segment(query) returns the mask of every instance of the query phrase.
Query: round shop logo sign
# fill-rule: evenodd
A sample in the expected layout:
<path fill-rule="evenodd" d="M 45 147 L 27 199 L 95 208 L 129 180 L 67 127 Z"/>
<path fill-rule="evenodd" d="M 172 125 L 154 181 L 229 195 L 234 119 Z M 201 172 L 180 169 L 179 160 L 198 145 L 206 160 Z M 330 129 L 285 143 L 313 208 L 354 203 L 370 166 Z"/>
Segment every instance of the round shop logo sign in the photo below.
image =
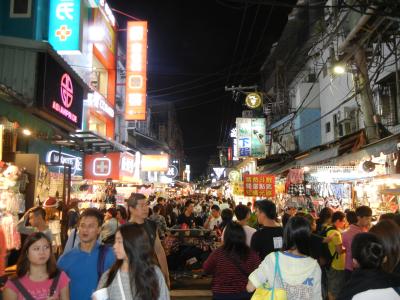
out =
<path fill-rule="evenodd" d="M 67 73 L 64 73 L 61 79 L 60 89 L 61 97 L 63 103 L 66 108 L 68 108 L 72 105 L 73 99 L 73 88 L 72 81 L 70 77 Z"/>

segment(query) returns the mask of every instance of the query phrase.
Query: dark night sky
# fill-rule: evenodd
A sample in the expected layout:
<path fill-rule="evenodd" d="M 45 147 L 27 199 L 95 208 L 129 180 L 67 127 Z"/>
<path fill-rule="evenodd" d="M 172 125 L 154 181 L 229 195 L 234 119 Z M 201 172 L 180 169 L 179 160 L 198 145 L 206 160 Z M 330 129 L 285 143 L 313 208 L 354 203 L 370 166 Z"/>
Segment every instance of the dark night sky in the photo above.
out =
<path fill-rule="evenodd" d="M 217 155 L 217 147 L 225 138 L 227 142 L 229 129 L 234 126 L 235 118 L 241 115 L 244 96 L 240 97 L 237 103 L 233 101 L 232 94 L 224 91 L 225 85 L 252 85 L 260 82 L 258 72 L 269 51 L 271 44 L 277 40 L 287 20 L 288 8 L 272 6 L 241 3 L 236 0 L 203 0 L 199 1 L 187 0 L 108 0 L 111 7 L 148 22 L 148 100 L 150 104 L 153 98 L 159 101 L 174 101 L 178 114 L 178 120 L 183 132 L 185 153 L 189 164 L 191 164 L 194 177 L 205 171 L 209 155 Z M 126 28 L 126 23 L 129 19 L 123 15 L 115 13 L 121 30 Z"/>

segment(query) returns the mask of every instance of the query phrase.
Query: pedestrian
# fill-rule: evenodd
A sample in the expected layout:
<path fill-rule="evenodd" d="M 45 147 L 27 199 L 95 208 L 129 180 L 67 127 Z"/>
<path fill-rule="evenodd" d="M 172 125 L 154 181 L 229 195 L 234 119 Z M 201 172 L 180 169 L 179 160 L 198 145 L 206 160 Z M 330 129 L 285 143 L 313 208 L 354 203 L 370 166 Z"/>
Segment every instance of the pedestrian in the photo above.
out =
<path fill-rule="evenodd" d="M 250 218 L 250 209 L 246 206 L 242 204 L 236 206 L 234 211 L 237 221 L 243 228 L 245 232 L 246 236 L 246 243 L 250 248 L 251 240 L 253 235 L 256 231 L 256 229 L 251 227 L 247 225 L 247 223 Z"/>
<path fill-rule="evenodd" d="M 167 226 L 166 221 L 163 215 L 160 214 L 162 206 L 161 204 L 156 204 L 153 209 L 153 214 L 148 218 L 157 224 L 158 234 L 161 240 L 162 240 L 165 238 L 167 230 Z"/>
<path fill-rule="evenodd" d="M 180 225 L 185 228 L 194 228 L 196 224 L 195 223 L 194 214 L 193 216 L 194 205 L 192 201 L 190 199 L 186 201 L 184 206 L 183 211 L 178 217 L 177 220 L 177 224 Z"/>
<path fill-rule="evenodd" d="M 108 208 L 104 216 L 104 221 L 101 229 L 100 236 L 100 240 L 105 244 L 112 245 L 114 242 L 115 234 L 117 230 L 119 225 L 118 221 L 116 217 L 117 216 L 117 212 L 115 208 Z"/>
<path fill-rule="evenodd" d="M 98 209 L 94 208 L 88 208 L 81 213 L 78 228 L 78 234 L 80 242 L 78 246 L 63 254 L 58 261 L 58 267 L 62 270 L 66 272 L 70 279 L 71 300 L 89 300 L 92 294 L 96 289 L 99 280 L 102 274 L 111 267 L 115 260 L 114 253 L 110 247 L 102 245 L 97 241 L 100 233 L 103 220 L 102 215 Z"/>
<path fill-rule="evenodd" d="M 346 283 L 350 279 L 353 268 L 353 262 L 351 250 L 352 241 L 355 235 L 359 233 L 368 231 L 371 223 L 372 215 L 372 211 L 370 207 L 366 206 L 358 206 L 355 212 L 356 218 L 356 223 L 350 224 L 349 228 L 342 234 L 343 246 L 346 250 L 345 267 L 345 277 Z M 345 218 L 349 221 L 349 217 L 352 211 L 348 211 Z"/>
<path fill-rule="evenodd" d="M 256 209 L 257 220 L 260 226 L 259 230 L 253 234 L 251 242 L 251 248 L 259 255 L 260 259 L 264 259 L 268 254 L 274 251 L 280 250 L 282 248 L 283 240 L 283 230 L 279 223 L 276 220 L 277 216 L 276 205 L 272 201 L 268 200 L 260 200 L 255 203 Z"/>
<path fill-rule="evenodd" d="M 337 211 L 332 214 L 331 223 L 332 227 L 327 228 L 326 236 L 329 240 L 328 245 L 330 253 L 332 258 L 329 269 L 327 269 L 328 289 L 328 298 L 332 300 L 336 299 L 342 288 L 345 282 L 345 259 L 346 251 L 343 247 L 343 244 L 341 232 L 345 227 L 346 223 L 345 215 L 342 211 Z"/>
<path fill-rule="evenodd" d="M 5 286 L 4 293 L 4 300 L 20 300 L 24 299 L 29 300 L 69 300 L 69 279 L 66 273 L 57 269 L 56 262 L 52 247 L 50 238 L 42 232 L 35 232 L 28 236 L 23 245 L 20 256 L 17 262 L 16 269 L 16 278 L 8 280 Z"/>
<path fill-rule="evenodd" d="M 106 288 L 108 293 L 108 299 L 113 300 L 126 299 L 124 300 L 143 299 L 148 299 L 169 300 L 169 293 L 165 279 L 153 256 L 153 250 L 150 244 L 149 238 L 143 226 L 136 224 L 127 224 L 120 227 L 117 232 L 113 248 L 117 259 L 111 269 L 103 274 L 99 282 L 98 289 Z"/>
<path fill-rule="evenodd" d="M 122 225 L 126 223 L 127 221 L 127 212 L 124 206 L 120 205 L 118 205 L 116 209 L 117 213 L 116 218 L 118 221 L 119 225 Z"/>
<path fill-rule="evenodd" d="M 278 289 L 279 288 L 284 290 L 288 300 L 322 300 L 321 289 L 321 270 L 317 261 L 309 256 L 309 249 L 311 233 L 310 223 L 304 217 L 294 216 L 289 219 L 284 229 L 283 246 L 282 251 L 272 252 L 265 258 L 257 269 L 250 274 L 247 286 L 247 291 L 252 292 L 266 283 L 272 288 Z"/>
<path fill-rule="evenodd" d="M 222 222 L 221 211 L 219 206 L 217 205 L 212 205 L 211 208 L 211 212 L 204 224 L 204 228 L 207 229 L 216 230 Z"/>
<path fill-rule="evenodd" d="M 212 275 L 212 291 L 214 300 L 229 300 L 233 299 L 238 300 L 246 300 L 251 298 L 251 294 L 246 291 L 247 278 L 252 271 L 260 264 L 260 260 L 257 254 L 246 245 L 246 235 L 242 225 L 232 222 L 227 225 L 224 234 L 224 241 L 222 246 L 214 251 L 210 255 L 203 265 L 204 272 Z"/>
<path fill-rule="evenodd" d="M 386 257 L 387 257 L 382 266 L 383 270 L 389 273 L 394 273 L 400 276 L 400 227 L 393 220 L 385 219 L 380 221 L 375 225 L 371 228 L 369 232 L 375 234 L 381 241 L 385 251 Z"/>
<path fill-rule="evenodd" d="M 352 273 L 351 278 L 347 282 L 337 298 L 339 300 L 364 300 L 387 299 L 400 299 L 399 291 L 396 291 L 400 285 L 400 278 L 396 275 L 385 272 L 382 267 L 386 256 L 385 249 L 379 237 L 371 233 L 360 233 L 355 235 L 351 246 L 352 257 L 355 265 L 355 269 Z"/>
<path fill-rule="evenodd" d="M 36 232 L 43 232 L 49 237 L 52 242 L 53 240 L 53 235 L 46 221 L 46 212 L 44 208 L 39 206 L 29 209 L 19 221 L 17 227 L 18 232 L 25 235 L 29 235 Z M 26 224 L 29 219 L 29 225 Z"/>
<path fill-rule="evenodd" d="M 219 224 L 218 229 L 222 232 L 227 225 L 228 224 L 232 222 L 234 214 L 232 210 L 233 209 L 227 208 L 222 210 L 221 215 L 222 222 Z"/>
<path fill-rule="evenodd" d="M 146 196 L 142 194 L 138 193 L 132 193 L 130 197 L 127 202 L 130 216 L 129 223 L 134 223 L 142 225 L 149 236 L 150 245 L 154 252 L 156 256 L 161 269 L 165 277 L 168 286 L 170 285 L 168 266 L 164 248 L 163 247 L 157 231 L 157 225 L 152 221 L 147 218 L 148 212 L 148 204 L 146 200 Z"/>
<path fill-rule="evenodd" d="M 328 207 L 325 207 L 320 211 L 318 220 L 317 221 L 317 230 L 318 234 L 322 234 L 320 233 L 328 226 L 330 226 L 332 217 L 333 211 L 332 209 Z"/>

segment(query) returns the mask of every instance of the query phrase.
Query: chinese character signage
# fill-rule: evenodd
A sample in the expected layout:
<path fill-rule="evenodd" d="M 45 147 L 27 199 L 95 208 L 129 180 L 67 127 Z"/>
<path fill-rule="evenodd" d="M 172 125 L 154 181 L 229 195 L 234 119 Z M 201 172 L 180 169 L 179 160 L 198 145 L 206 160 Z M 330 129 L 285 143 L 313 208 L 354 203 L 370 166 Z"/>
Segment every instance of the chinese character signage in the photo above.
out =
<path fill-rule="evenodd" d="M 80 128 L 82 121 L 82 114 L 84 93 L 84 89 L 77 80 L 75 80 L 71 74 L 65 71 L 63 67 L 50 55 L 44 55 L 44 76 L 39 78 L 41 81 L 39 85 L 38 94 L 39 104 L 47 111 L 76 128 Z"/>
<path fill-rule="evenodd" d="M 146 68 L 147 60 L 147 22 L 139 21 L 129 21 L 127 25 L 127 43 L 126 66 L 126 99 L 125 120 L 146 120 L 146 74 L 147 66 Z"/>
<path fill-rule="evenodd" d="M 234 182 L 233 185 L 233 194 L 237 196 L 244 196 L 244 186 L 243 182 Z"/>
<path fill-rule="evenodd" d="M 266 124 L 264 118 L 236 118 L 237 132 L 237 141 L 238 157 L 249 157 L 264 158 L 266 154 L 265 136 L 265 132 Z"/>
<path fill-rule="evenodd" d="M 275 175 L 258 174 L 256 175 L 244 175 L 244 196 L 264 197 L 268 197 L 267 198 L 275 196 Z"/>
<path fill-rule="evenodd" d="M 70 54 L 74 53 L 79 54 L 81 49 L 81 0 L 50 0 L 49 23 L 49 29 L 48 38 L 49 42 L 53 47 L 56 50 L 61 53 Z"/>

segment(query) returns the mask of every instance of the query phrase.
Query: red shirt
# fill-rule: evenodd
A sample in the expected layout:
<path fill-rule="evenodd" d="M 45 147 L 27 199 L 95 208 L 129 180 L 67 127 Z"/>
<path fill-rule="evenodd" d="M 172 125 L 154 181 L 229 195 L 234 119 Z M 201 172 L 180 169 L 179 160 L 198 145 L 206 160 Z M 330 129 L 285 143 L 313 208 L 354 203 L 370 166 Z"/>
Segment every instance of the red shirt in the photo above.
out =
<path fill-rule="evenodd" d="M 221 248 L 219 248 L 211 253 L 207 260 L 204 262 L 203 267 L 205 272 L 213 275 L 212 284 L 212 292 L 219 294 L 231 294 L 240 293 L 246 291 L 246 287 L 248 280 L 248 275 L 256 269 L 260 265 L 261 261 L 257 254 L 251 249 L 246 261 L 240 261 L 241 268 L 249 274 L 246 276 L 242 273 L 231 259 L 227 257 L 226 252 Z"/>

